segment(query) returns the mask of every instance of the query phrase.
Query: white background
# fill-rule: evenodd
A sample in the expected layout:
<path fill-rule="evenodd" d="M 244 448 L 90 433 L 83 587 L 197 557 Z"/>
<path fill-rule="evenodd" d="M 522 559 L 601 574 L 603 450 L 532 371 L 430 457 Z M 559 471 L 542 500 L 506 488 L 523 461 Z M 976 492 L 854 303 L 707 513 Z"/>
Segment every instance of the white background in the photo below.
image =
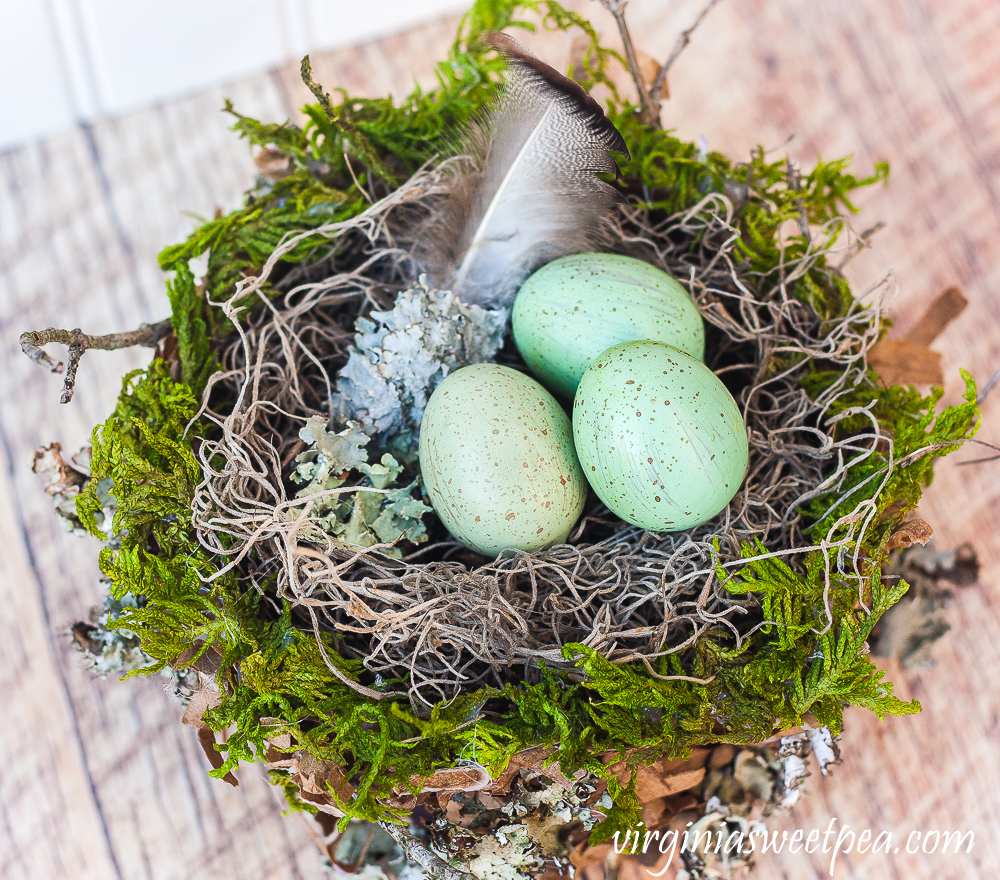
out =
<path fill-rule="evenodd" d="M 408 29 L 413 25 L 465 10 L 468 0 L 0 0 L 0 150 L 9 149 L 103 115 L 114 115 L 201 90 L 266 70 L 310 52 L 349 46 Z"/>

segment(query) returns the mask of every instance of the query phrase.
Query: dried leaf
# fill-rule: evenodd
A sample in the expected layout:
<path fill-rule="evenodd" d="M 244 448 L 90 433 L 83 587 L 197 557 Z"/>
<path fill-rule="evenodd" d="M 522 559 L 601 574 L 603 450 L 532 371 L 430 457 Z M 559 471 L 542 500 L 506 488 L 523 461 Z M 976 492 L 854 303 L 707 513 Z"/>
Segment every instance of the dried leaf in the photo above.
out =
<path fill-rule="evenodd" d="M 945 328 L 952 321 L 962 313 L 968 304 L 966 299 L 958 287 L 950 286 L 939 295 L 922 315 L 912 329 L 906 334 L 905 339 L 908 343 L 921 346 L 929 346 Z"/>
<path fill-rule="evenodd" d="M 571 850 L 569 854 L 570 863 L 577 869 L 585 868 L 592 865 L 596 865 L 604 861 L 610 852 L 612 844 L 610 842 L 606 842 L 593 846 L 588 846 L 585 841 L 579 849 Z"/>
<path fill-rule="evenodd" d="M 328 795 L 331 788 L 343 802 L 348 800 L 355 794 L 355 788 L 347 780 L 342 768 L 335 763 L 320 759 L 305 751 L 294 752 L 295 762 L 295 774 L 300 777 L 303 790 L 313 794 Z"/>
<path fill-rule="evenodd" d="M 943 384 L 943 374 L 941 368 L 941 355 L 922 345 L 899 339 L 881 339 L 868 353 L 868 362 L 887 386 L 898 385 L 928 385 L 939 386 Z"/>
<path fill-rule="evenodd" d="M 702 801 L 697 793 L 690 791 L 684 791 L 671 796 L 662 797 L 653 800 L 643 806 L 641 815 L 643 823 L 647 829 L 652 830 L 661 829 L 668 825 L 678 813 L 696 806 Z"/>
<path fill-rule="evenodd" d="M 216 742 L 214 733 L 210 728 L 202 726 L 198 730 L 197 735 L 200 744 L 213 769 L 217 770 L 222 767 L 224 763 L 224 759 L 220 752 L 215 749 Z M 233 773 L 229 772 L 221 779 L 229 784 L 237 788 L 239 784 Z"/>
<path fill-rule="evenodd" d="M 485 768 L 477 765 L 466 765 L 452 768 L 446 768 L 436 771 L 432 776 L 422 780 L 418 777 L 412 777 L 409 782 L 413 788 L 422 792 L 458 791 L 467 792 L 481 791 L 494 782 Z"/>
<path fill-rule="evenodd" d="M 906 548 L 916 544 L 925 545 L 933 535 L 933 531 L 930 525 L 921 519 L 912 519 L 902 524 L 890 537 L 885 546 L 886 552 L 898 548 Z"/>
<path fill-rule="evenodd" d="M 636 53 L 640 74 L 647 87 L 651 90 L 659 74 L 661 67 L 660 63 L 654 58 L 642 50 L 637 48 Z M 664 77 L 659 97 L 665 99 L 670 98 L 667 78 Z"/>
<path fill-rule="evenodd" d="M 191 698 L 182 717 L 182 724 L 200 729 L 206 726 L 203 720 L 203 716 L 206 711 L 221 704 L 221 695 L 213 679 L 209 679 L 204 682 L 203 687 L 196 692 Z"/>
<path fill-rule="evenodd" d="M 417 805 L 420 800 L 418 796 L 407 792 L 393 794 L 384 800 L 385 805 L 395 811 L 406 812 L 411 812 Z"/>
<path fill-rule="evenodd" d="M 655 799 L 669 796 L 699 786 L 706 774 L 706 769 L 702 767 L 668 774 L 663 776 L 640 772 L 637 778 L 636 792 L 640 803 L 646 803 Z"/>
<path fill-rule="evenodd" d="M 289 156 L 278 150 L 271 148 L 263 148 L 253 158 L 254 163 L 261 175 L 275 181 L 282 179 L 290 175 L 292 170 Z"/>
<path fill-rule="evenodd" d="M 665 780 L 670 777 L 682 775 L 705 767 L 713 749 L 704 747 L 696 747 L 691 750 L 688 759 L 670 759 L 663 756 L 650 765 L 641 767 L 637 774 L 637 784 L 656 786 L 655 780 Z M 622 761 L 612 765 L 611 770 L 623 785 L 628 783 L 631 776 L 631 771 L 627 766 L 626 762 Z M 663 796 L 658 794 L 651 797 Z"/>
<path fill-rule="evenodd" d="M 201 650 L 197 647 L 193 647 L 179 654 L 172 664 L 175 668 L 189 667 L 206 676 L 214 676 L 221 666 L 222 654 L 213 646 L 204 651 L 198 659 L 191 663 L 191 659 Z"/>
<path fill-rule="evenodd" d="M 498 795 L 507 794 L 514 779 L 519 776 L 521 769 L 533 770 L 543 774 L 557 783 L 567 788 L 572 786 L 574 782 L 562 774 L 556 762 L 546 766 L 545 762 L 555 751 L 554 747 L 538 746 L 517 753 L 512 756 L 506 768 L 486 790 L 489 794 Z"/>
<path fill-rule="evenodd" d="M 706 766 L 710 770 L 718 769 L 725 766 L 733 761 L 737 752 L 736 746 L 729 744 L 721 744 L 713 749 Z"/>

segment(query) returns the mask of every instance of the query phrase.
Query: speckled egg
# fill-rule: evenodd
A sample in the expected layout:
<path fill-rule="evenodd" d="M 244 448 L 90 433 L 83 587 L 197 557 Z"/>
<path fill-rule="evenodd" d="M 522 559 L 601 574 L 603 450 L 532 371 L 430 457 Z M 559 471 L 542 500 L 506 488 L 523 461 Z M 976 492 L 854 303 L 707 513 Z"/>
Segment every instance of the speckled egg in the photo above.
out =
<path fill-rule="evenodd" d="M 574 400 L 573 427 L 577 453 L 587 479 L 601 500 L 619 517 L 642 528 L 669 533 L 698 526 L 721 512 L 737 492 L 748 469 L 748 446 L 746 429 L 738 407 L 726 387 L 701 361 L 672 346 L 650 340 L 615 345 L 598 356 L 585 372 Z"/>
<path fill-rule="evenodd" d="M 655 340 L 675 346 L 702 361 L 704 355 L 705 335 L 703 321 L 690 295 L 672 276 L 647 262 L 626 256 L 603 253 L 586 253 L 562 257 L 542 267 L 521 286 L 513 305 L 512 326 L 515 342 L 526 363 L 541 383 L 558 396 L 570 401 L 585 370 L 599 354 L 615 344 L 637 340 Z"/>
<path fill-rule="evenodd" d="M 420 429 L 419 454 L 421 472 L 433 509 L 453 536 L 470 548 L 490 556 L 511 548 L 532 552 L 565 541 L 583 509 L 588 487 L 574 451 L 571 422 L 561 406 L 537 381 L 513 369 L 495 364 L 476 364 L 455 371 L 436 388 L 426 407 Z"/>

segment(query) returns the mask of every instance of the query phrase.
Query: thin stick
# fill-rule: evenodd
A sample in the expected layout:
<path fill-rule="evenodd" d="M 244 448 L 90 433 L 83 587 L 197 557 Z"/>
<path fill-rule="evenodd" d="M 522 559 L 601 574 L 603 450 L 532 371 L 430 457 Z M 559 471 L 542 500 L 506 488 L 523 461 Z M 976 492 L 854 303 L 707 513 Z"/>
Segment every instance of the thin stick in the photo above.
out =
<path fill-rule="evenodd" d="M 801 234 L 807 243 L 811 243 L 812 237 L 805 205 L 805 197 L 800 197 L 794 200 L 799 213 L 797 219 Z M 802 192 L 801 177 L 799 162 L 788 157 L 786 161 L 786 171 L 789 188 L 797 192 Z"/>
<path fill-rule="evenodd" d="M 389 821 L 385 821 L 378 824 L 393 838 L 403 851 L 407 859 L 416 863 L 426 872 L 428 876 L 437 880 L 468 880 L 472 875 L 454 868 L 449 865 L 415 838 L 410 835 L 400 826 Z"/>
<path fill-rule="evenodd" d="M 653 95 L 661 94 L 669 69 L 690 42 L 691 36 L 711 10 L 721 0 L 709 0 L 690 27 L 681 33 L 671 53 L 661 67 L 654 81 L 651 91 Z"/>
<path fill-rule="evenodd" d="M 660 128 L 659 115 L 659 102 L 652 98 L 647 85 L 642 75 L 637 55 L 625 18 L 626 0 L 599 0 L 602 4 L 615 18 L 623 44 L 629 71 L 635 84 L 642 109 L 645 123 L 656 128 Z"/>
<path fill-rule="evenodd" d="M 314 81 L 310 57 L 307 53 L 302 59 L 300 65 L 300 75 L 304 83 L 314 95 L 324 112 L 332 119 L 336 118 L 336 112 L 329 95 L 325 92 L 321 86 Z"/>
<path fill-rule="evenodd" d="M 991 462 L 1000 459 L 1000 447 L 990 443 L 972 438 L 970 438 L 968 442 L 995 450 L 999 454 L 992 456 L 959 462 L 956 465 L 961 466 Z"/>
<path fill-rule="evenodd" d="M 885 228 L 886 224 L 882 221 L 878 221 L 877 223 L 860 234 L 857 240 L 849 246 L 845 255 L 841 261 L 835 266 L 838 271 L 844 268 L 850 260 L 851 260 L 864 249 L 871 247 L 871 243 L 870 239 L 877 233 Z"/>
<path fill-rule="evenodd" d="M 977 396 L 977 405 L 982 404 L 988 395 L 1000 381 L 1000 369 L 998 369 L 991 377 L 979 392 Z"/>
<path fill-rule="evenodd" d="M 66 404 L 72 400 L 77 369 L 84 352 L 91 349 L 104 350 L 114 350 L 138 346 L 154 347 L 171 332 L 172 326 L 169 318 L 154 324 L 143 324 L 135 330 L 102 336 L 85 335 L 79 327 L 71 331 L 53 328 L 40 331 L 30 331 L 22 334 L 19 341 L 24 354 L 37 364 L 48 367 L 53 373 L 63 373 L 64 363 L 52 360 L 42 347 L 50 343 L 60 343 L 68 346 L 68 362 L 60 402 Z"/>

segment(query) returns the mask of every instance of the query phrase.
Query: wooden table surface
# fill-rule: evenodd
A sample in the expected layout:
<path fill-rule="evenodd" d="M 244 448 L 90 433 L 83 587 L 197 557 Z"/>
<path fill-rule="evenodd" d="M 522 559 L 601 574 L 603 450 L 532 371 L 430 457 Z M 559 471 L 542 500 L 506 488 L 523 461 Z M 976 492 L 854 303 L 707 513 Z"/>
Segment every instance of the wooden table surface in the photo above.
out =
<path fill-rule="evenodd" d="M 158 680 L 100 681 L 90 677 L 64 630 L 100 597 L 94 543 L 63 534 L 30 467 L 33 448 L 53 440 L 77 449 L 113 406 L 120 375 L 148 360 L 148 351 L 90 354 L 83 361 L 75 400 L 58 405 L 59 379 L 30 364 L 16 348 L 19 332 L 52 325 L 110 333 L 168 313 L 156 252 L 188 233 L 196 216 L 236 206 L 254 171 L 249 155 L 218 111 L 226 95 L 245 113 L 272 120 L 285 119 L 304 98 L 292 68 L 117 119 L 106 120 L 0 156 L 0 704 L 0 877 L 79 880 L 319 878 L 323 873 L 305 822 L 281 815 L 281 799 L 255 768 L 243 768 L 237 790 L 209 778 L 193 732 L 179 725 L 180 710 Z M 949 401 L 960 395 L 959 367 L 968 368 L 982 385 L 1000 362 L 1000 4 L 974 0 L 726 0 L 711 13 L 672 72 L 664 124 L 738 158 L 759 144 L 809 164 L 850 153 L 860 174 L 884 158 L 893 168 L 888 185 L 863 195 L 858 229 L 883 219 L 889 225 L 849 271 L 859 290 L 893 270 L 900 290 L 891 305 L 904 331 L 933 296 L 950 283 L 961 286 L 971 305 L 935 344 L 943 354 Z M 812 777 L 811 792 L 779 828 L 826 829 L 832 817 L 856 830 L 894 831 L 900 852 L 841 856 L 835 877 L 958 880 L 1000 877 L 1000 521 L 1000 464 L 959 467 L 949 458 L 920 507 L 944 548 L 971 539 L 983 563 L 981 584 L 960 591 L 948 615 L 954 630 L 935 648 L 936 667 L 903 674 L 898 687 L 922 701 L 922 714 L 880 722 L 863 710 L 849 710 L 843 745 L 847 759 L 829 778 Z M 368 46 L 315 59 L 319 80 L 369 94 L 404 93 L 415 78 L 425 84 L 453 34 L 454 19 Z M 640 48 L 662 59 L 700 7 L 698 0 L 631 0 L 629 14 Z M 757 859 L 760 879 L 829 877 L 829 855 L 786 852 Z M 970 854 L 906 854 L 903 844 L 912 831 L 974 831 Z M 525 35 L 527 44 L 559 67 L 569 58 L 567 39 Z M 982 439 L 1000 440 L 1000 390 L 984 403 Z M 608 34 L 611 22 L 597 3 L 576 3 Z"/>

